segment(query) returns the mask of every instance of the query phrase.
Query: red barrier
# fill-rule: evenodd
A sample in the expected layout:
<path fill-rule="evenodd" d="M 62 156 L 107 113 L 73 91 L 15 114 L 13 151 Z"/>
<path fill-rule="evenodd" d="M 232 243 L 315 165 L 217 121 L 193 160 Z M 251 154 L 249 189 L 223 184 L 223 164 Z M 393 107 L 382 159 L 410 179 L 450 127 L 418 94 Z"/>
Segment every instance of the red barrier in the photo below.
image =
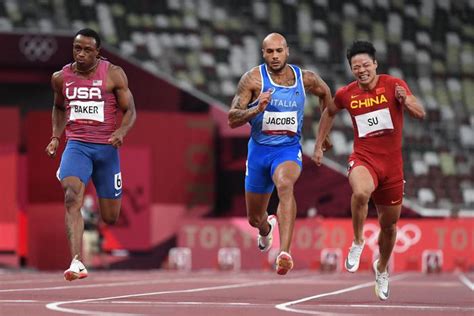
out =
<path fill-rule="evenodd" d="M 474 268 L 474 219 L 449 219 L 399 220 L 397 242 L 393 252 L 394 271 L 415 270 L 421 271 L 422 252 L 426 249 L 441 249 L 444 254 L 444 260 L 443 271 L 451 271 L 457 268 L 465 270 Z M 261 268 L 267 259 L 267 254 L 263 254 L 257 251 L 256 242 L 257 231 L 248 225 L 247 220 L 243 218 L 236 218 L 227 220 L 197 220 L 184 222 L 179 233 L 178 246 L 192 248 L 193 268 L 214 268 L 218 249 L 224 247 L 239 247 L 242 252 L 242 268 Z M 314 268 L 319 267 L 321 250 L 325 248 L 341 248 L 345 258 L 353 237 L 351 220 L 347 219 L 305 219 L 296 221 L 292 249 L 292 253 L 295 260 L 295 268 Z M 378 251 L 377 239 L 379 230 L 377 222 L 373 220 L 368 220 L 364 228 L 366 244 L 361 260 L 360 270 L 370 269 L 373 258 Z M 274 247 L 278 248 L 278 233 L 274 237 Z"/>
<path fill-rule="evenodd" d="M 215 158 L 214 153 L 214 125 L 208 115 L 171 113 L 167 114 L 150 112 L 141 112 L 135 126 L 125 140 L 126 145 L 135 145 L 150 146 L 152 151 L 152 203 L 184 204 L 191 209 L 198 206 L 207 205 L 209 209 L 214 203 Z"/>
<path fill-rule="evenodd" d="M 64 149 L 64 136 L 61 140 L 57 155 L 55 159 L 49 158 L 44 151 L 49 141 L 51 134 L 51 113 L 44 111 L 32 111 L 28 113 L 24 122 L 26 141 L 26 147 L 28 148 L 27 163 L 28 175 L 27 179 L 28 203 L 49 203 L 54 202 L 63 203 L 63 193 L 60 183 L 55 176 L 60 163 L 60 158 Z"/>
<path fill-rule="evenodd" d="M 17 150 L 19 142 L 20 120 L 20 115 L 18 107 L 2 107 L 0 110 L 0 199 L 0 251 L 15 251 L 17 246 L 18 230 L 17 223 L 18 199 L 19 195 L 18 191 L 20 187 L 18 175 L 20 160 Z"/>
<path fill-rule="evenodd" d="M 68 267 L 71 260 L 66 237 L 64 219 L 64 207 L 63 203 L 46 203 L 42 204 L 31 204 L 27 206 L 27 212 L 28 216 L 27 225 L 29 230 L 28 235 L 28 265 L 41 270 L 51 270 L 64 269 Z"/>

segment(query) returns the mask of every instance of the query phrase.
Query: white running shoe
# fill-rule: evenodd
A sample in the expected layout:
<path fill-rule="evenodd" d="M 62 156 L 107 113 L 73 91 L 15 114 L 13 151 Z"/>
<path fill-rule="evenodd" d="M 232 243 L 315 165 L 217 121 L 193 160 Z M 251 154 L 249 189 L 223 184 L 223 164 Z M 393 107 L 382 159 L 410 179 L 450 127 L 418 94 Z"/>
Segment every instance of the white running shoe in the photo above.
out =
<path fill-rule="evenodd" d="M 360 258 L 365 244 L 365 240 L 361 245 L 358 245 L 353 242 L 352 243 L 351 247 L 350 247 L 348 255 L 345 261 L 345 266 L 346 270 L 352 273 L 356 272 L 359 268 Z"/>
<path fill-rule="evenodd" d="M 292 269 L 294 265 L 293 260 L 290 254 L 286 252 L 282 251 L 278 256 L 276 260 L 276 270 L 277 274 L 281 275 L 285 275 L 286 274 Z"/>
<path fill-rule="evenodd" d="M 277 217 L 274 215 L 269 215 L 267 218 L 267 222 L 268 222 L 270 226 L 270 230 L 267 236 L 262 236 L 258 233 L 257 241 L 258 247 L 260 251 L 264 252 L 268 251 L 271 247 L 273 238 L 273 230 L 277 223 Z"/>
<path fill-rule="evenodd" d="M 78 256 L 76 255 L 71 262 L 70 268 L 65 271 L 64 272 L 64 279 L 68 281 L 73 281 L 73 280 L 86 278 L 88 275 L 87 269 L 85 267 L 82 262 L 77 259 Z"/>
<path fill-rule="evenodd" d="M 377 268 L 378 263 L 379 259 L 375 260 L 373 264 L 373 268 L 375 273 L 375 291 L 376 295 L 379 299 L 383 301 L 388 299 L 389 295 L 389 276 L 388 272 L 379 272 Z"/>

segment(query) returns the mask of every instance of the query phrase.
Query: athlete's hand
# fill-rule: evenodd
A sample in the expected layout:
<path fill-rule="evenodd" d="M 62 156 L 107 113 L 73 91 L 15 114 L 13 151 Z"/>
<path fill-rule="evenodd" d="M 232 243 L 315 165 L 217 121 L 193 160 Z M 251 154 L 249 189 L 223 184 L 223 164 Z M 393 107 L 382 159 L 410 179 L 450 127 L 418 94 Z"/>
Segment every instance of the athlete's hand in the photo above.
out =
<path fill-rule="evenodd" d="M 399 103 L 403 105 L 405 101 L 407 96 L 406 91 L 404 88 L 397 83 L 396 82 L 395 92 L 395 96 Z"/>
<path fill-rule="evenodd" d="M 262 93 L 259 97 L 259 101 L 257 106 L 260 113 L 264 112 L 267 106 L 271 99 L 271 95 L 272 89 L 268 89 L 267 91 Z"/>
<path fill-rule="evenodd" d="M 56 138 L 52 138 L 50 142 L 45 149 L 45 151 L 49 157 L 53 158 L 56 156 L 57 150 L 59 144 L 59 140 Z"/>
<path fill-rule="evenodd" d="M 311 158 L 315 163 L 317 166 L 321 166 L 323 155 L 324 155 L 323 150 L 322 148 L 319 148 L 315 146 L 315 147 L 312 158 Z"/>
<path fill-rule="evenodd" d="M 325 152 L 328 150 L 330 150 L 333 146 L 333 145 L 329 137 L 329 135 L 327 135 L 322 145 L 322 151 Z"/>
<path fill-rule="evenodd" d="M 116 148 L 119 148 L 123 143 L 124 134 L 119 128 L 118 130 L 114 131 L 111 136 L 108 140 L 108 142 Z"/>

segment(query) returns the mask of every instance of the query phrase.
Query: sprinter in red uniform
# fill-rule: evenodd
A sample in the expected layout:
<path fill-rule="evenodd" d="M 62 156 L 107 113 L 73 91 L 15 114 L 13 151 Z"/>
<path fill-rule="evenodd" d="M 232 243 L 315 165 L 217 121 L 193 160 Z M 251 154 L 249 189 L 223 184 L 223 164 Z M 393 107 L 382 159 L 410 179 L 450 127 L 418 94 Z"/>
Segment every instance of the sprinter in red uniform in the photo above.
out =
<path fill-rule="evenodd" d="M 52 135 L 45 152 L 51 157 L 55 157 L 62 133 L 65 129 L 67 143 L 61 161 L 57 176 L 61 182 L 65 196 L 65 224 L 72 259 L 70 267 L 64 273 L 64 278 L 69 281 L 87 277 L 87 270 L 80 260 L 81 254 L 81 246 L 84 224 L 81 214 L 85 187 L 92 177 L 99 199 L 101 218 L 108 224 L 114 224 L 118 218 L 121 205 L 122 181 L 118 151 L 125 136 L 135 122 L 136 115 L 133 97 L 128 87 L 128 81 L 123 69 L 99 57 L 101 39 L 93 29 L 83 29 L 76 33 L 73 43 L 73 63 L 66 65 L 60 71 L 53 73 L 51 82 L 54 93 L 54 103 L 52 113 Z M 123 113 L 122 124 L 117 129 L 116 122 L 118 110 Z"/>
<path fill-rule="evenodd" d="M 372 198 L 376 206 L 381 230 L 379 236 L 379 247 L 380 257 L 372 264 L 376 275 L 375 291 L 379 299 L 386 300 L 389 295 L 387 265 L 396 240 L 396 224 L 400 216 L 403 197 L 403 181 L 402 141 L 403 113 L 405 109 L 414 118 L 423 119 L 425 115 L 424 108 L 412 93 L 404 81 L 389 75 L 377 75 L 376 70 L 378 65 L 375 56 L 375 49 L 371 42 L 357 41 L 347 50 L 347 58 L 353 74 L 356 80 L 336 92 L 334 103 L 330 103 L 322 114 L 313 159 L 317 165 L 321 164 L 323 153 L 323 141 L 330 131 L 335 114 L 344 108 L 350 113 L 354 130 L 354 150 L 348 159 L 349 181 L 352 188 L 351 207 L 354 235 L 354 239 L 344 266 L 350 273 L 358 270 L 360 258 L 365 242 L 363 236 L 363 226 L 367 215 L 369 198 Z"/>

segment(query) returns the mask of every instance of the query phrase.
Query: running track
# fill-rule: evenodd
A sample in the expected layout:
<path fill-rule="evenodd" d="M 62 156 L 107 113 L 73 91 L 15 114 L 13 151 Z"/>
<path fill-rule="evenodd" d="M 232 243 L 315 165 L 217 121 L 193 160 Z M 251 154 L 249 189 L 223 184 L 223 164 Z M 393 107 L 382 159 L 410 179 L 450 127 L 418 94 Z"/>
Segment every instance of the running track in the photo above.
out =
<path fill-rule="evenodd" d="M 243 272 L 239 273 L 208 271 L 186 273 L 165 271 L 92 271 L 87 279 L 70 282 L 62 281 L 62 273 L 13 272 L 9 270 L 0 270 L 0 315 L 90 315 L 158 315 L 191 316 L 237 315 L 241 316 L 284 315 L 429 315 L 474 315 L 474 273 L 427 275 L 413 272 L 391 276 L 391 297 L 387 302 L 381 302 L 375 297 L 373 276 L 370 272 L 323 274 L 312 271 L 294 271 L 283 277 L 271 272 Z"/>

